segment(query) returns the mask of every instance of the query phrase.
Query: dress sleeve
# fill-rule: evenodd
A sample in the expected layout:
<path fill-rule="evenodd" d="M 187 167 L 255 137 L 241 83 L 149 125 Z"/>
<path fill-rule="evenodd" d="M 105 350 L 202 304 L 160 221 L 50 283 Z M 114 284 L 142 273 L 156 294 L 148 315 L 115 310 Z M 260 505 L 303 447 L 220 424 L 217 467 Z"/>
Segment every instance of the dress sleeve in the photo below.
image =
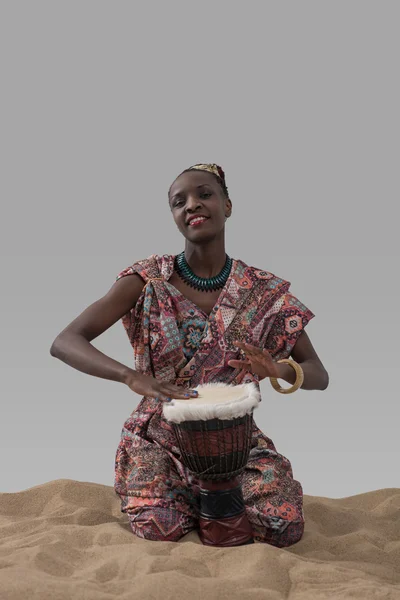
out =
<path fill-rule="evenodd" d="M 147 274 L 147 270 L 146 266 L 145 261 L 138 261 L 125 268 L 117 274 L 115 281 L 117 281 L 122 278 L 128 275 L 136 273 L 140 275 L 146 283 L 148 278 Z"/>
<path fill-rule="evenodd" d="M 146 284 L 151 275 L 152 265 L 151 257 L 138 261 L 125 268 L 118 273 L 115 279 L 117 281 L 126 276 L 136 273 L 141 276 Z M 121 321 L 131 343 L 133 343 L 137 329 L 140 325 L 138 317 L 140 308 L 140 303 L 137 303 L 135 307 L 131 308 L 126 314 L 121 317 Z"/>
<path fill-rule="evenodd" d="M 292 293 L 288 292 L 284 295 L 282 305 L 275 317 L 268 335 L 264 346 L 270 353 L 274 360 L 279 360 L 285 358 L 289 358 L 294 347 L 301 333 L 311 319 L 315 316 L 313 312 L 302 303 Z"/>

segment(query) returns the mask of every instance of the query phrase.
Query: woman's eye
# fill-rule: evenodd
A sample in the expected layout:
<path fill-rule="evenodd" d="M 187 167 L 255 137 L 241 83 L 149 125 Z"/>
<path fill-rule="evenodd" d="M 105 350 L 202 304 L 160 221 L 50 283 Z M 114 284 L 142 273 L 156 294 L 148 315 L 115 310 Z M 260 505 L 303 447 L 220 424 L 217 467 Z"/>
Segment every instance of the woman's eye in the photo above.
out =
<path fill-rule="evenodd" d="M 175 207 L 179 207 L 180 206 L 184 203 L 183 200 L 179 200 L 175 202 L 173 206 Z M 200 194 L 200 197 L 209 197 L 213 194 L 208 192 L 204 192 Z"/>

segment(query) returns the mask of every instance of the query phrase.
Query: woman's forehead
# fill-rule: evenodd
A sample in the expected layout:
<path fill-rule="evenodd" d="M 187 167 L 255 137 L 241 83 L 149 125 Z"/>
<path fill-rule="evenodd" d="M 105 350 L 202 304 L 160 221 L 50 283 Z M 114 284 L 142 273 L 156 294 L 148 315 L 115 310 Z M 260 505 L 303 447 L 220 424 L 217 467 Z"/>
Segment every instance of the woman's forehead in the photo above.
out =
<path fill-rule="evenodd" d="M 214 182 L 218 185 L 213 175 L 210 173 L 202 171 L 194 171 L 196 170 L 183 173 L 177 177 L 171 186 L 169 194 L 171 196 L 177 193 L 180 193 L 189 188 L 198 186 L 202 184 L 212 185 Z"/>

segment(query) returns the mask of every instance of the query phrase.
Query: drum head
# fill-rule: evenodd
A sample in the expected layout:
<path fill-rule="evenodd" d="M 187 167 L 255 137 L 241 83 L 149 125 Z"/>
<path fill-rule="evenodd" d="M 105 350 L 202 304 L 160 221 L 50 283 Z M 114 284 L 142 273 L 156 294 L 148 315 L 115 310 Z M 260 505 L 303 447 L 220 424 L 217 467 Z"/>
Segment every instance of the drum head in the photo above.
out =
<path fill-rule="evenodd" d="M 255 383 L 251 383 L 238 385 L 232 385 L 218 382 L 203 384 L 192 389 L 198 390 L 198 397 L 183 400 L 179 399 L 174 399 L 169 403 L 163 403 L 163 413 L 165 418 L 169 421 L 179 423 L 183 421 L 208 420 L 216 418 L 225 420 L 240 417 L 246 414 L 250 414 L 259 404 L 261 400 L 261 394 Z"/>

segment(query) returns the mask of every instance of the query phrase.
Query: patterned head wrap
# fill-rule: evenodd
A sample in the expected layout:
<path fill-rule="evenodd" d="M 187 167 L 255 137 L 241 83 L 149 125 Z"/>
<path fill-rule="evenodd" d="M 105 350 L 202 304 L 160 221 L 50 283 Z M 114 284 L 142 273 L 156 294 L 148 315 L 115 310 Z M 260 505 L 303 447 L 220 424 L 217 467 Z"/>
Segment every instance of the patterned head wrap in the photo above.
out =
<path fill-rule="evenodd" d="M 196 170 L 204 170 L 214 174 L 215 175 L 221 179 L 221 180 L 225 185 L 225 174 L 222 168 L 218 165 L 214 163 L 208 163 L 204 164 L 197 164 L 190 167 L 186 170 L 198 169 Z"/>

